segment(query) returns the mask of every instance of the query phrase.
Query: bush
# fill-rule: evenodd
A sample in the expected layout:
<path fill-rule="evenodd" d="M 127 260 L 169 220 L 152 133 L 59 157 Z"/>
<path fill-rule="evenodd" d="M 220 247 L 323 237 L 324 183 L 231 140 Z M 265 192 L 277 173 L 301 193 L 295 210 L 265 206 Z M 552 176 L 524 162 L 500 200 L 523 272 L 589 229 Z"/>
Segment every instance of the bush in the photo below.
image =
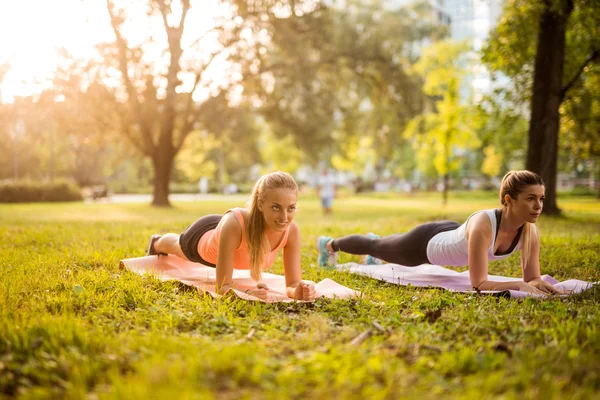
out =
<path fill-rule="evenodd" d="M 564 196 L 583 196 L 592 197 L 597 196 L 598 192 L 596 191 L 598 190 L 586 185 L 587 186 L 576 186 L 572 189 L 567 191 L 563 191 L 559 192 L 559 195 Z"/>
<path fill-rule="evenodd" d="M 55 202 L 78 201 L 83 200 L 79 187 L 71 183 L 65 182 L 46 183 L 36 182 L 16 182 L 0 184 L 0 202 L 8 203 L 23 202 Z"/>

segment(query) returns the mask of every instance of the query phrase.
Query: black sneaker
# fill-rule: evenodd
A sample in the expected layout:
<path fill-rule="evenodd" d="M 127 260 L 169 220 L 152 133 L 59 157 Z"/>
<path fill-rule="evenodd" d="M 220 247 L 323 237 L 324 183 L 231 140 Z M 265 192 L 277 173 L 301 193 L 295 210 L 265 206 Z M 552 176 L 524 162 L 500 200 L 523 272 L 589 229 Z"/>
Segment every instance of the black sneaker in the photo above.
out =
<path fill-rule="evenodd" d="M 146 252 L 146 256 L 159 255 L 167 255 L 164 253 L 158 253 L 154 248 L 154 243 L 162 236 L 159 234 L 155 234 L 150 237 L 148 247 Z"/>

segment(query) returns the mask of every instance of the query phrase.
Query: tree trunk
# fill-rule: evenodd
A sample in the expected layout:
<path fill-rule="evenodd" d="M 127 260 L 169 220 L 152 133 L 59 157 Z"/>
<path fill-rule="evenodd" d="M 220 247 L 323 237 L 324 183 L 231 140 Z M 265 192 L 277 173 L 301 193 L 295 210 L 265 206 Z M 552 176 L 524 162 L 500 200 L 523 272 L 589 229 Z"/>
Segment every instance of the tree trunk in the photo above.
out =
<path fill-rule="evenodd" d="M 556 201 L 556 190 L 558 151 L 559 119 L 559 108 L 562 101 L 562 81 L 565 51 L 566 24 L 573 7 L 572 0 L 561 0 L 559 9 L 552 7 L 551 0 L 545 0 L 545 9 L 542 13 L 540 19 L 535 65 L 531 111 L 531 117 L 529 127 L 529 138 L 526 168 L 541 175 L 546 185 L 546 199 L 543 212 L 547 214 L 560 214 Z"/>
<path fill-rule="evenodd" d="M 153 190 L 153 199 L 151 204 L 154 206 L 166 207 L 170 207 L 169 196 L 170 190 L 169 185 L 174 159 L 174 154 L 167 149 L 159 147 L 156 151 L 158 153 L 152 158 L 154 171 Z"/>

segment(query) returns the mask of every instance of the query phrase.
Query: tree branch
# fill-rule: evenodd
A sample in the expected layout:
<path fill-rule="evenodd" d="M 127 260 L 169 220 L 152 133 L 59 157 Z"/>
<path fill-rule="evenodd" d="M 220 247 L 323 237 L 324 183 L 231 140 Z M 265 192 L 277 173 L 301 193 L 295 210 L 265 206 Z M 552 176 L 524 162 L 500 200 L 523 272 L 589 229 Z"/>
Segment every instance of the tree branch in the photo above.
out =
<path fill-rule="evenodd" d="M 186 16 L 190 6 L 189 0 L 182 0 L 182 12 L 179 25 L 175 26 L 168 25 L 168 14 L 172 15 L 172 11 L 171 6 L 166 4 L 165 0 L 159 0 L 158 4 L 167 36 L 170 55 L 170 62 L 167 73 L 167 84 L 165 102 L 164 100 L 165 107 L 161 116 L 161 130 L 159 142 L 164 146 L 169 146 L 172 151 L 176 151 L 178 146 L 173 143 L 175 125 L 177 116 L 176 105 L 178 95 L 176 89 L 181 83 L 178 76 L 179 71 L 181 70 L 180 61 L 183 51 L 181 45 L 181 41 L 183 34 Z"/>
<path fill-rule="evenodd" d="M 226 49 L 236 41 L 232 39 L 230 43 L 228 43 L 221 49 L 211 54 L 208 60 L 201 65 L 196 71 L 194 83 L 189 93 L 183 119 L 184 123 L 181 135 L 175 147 L 177 152 L 181 148 L 186 138 L 193 129 L 193 125 L 198 118 L 197 114 L 192 112 L 194 102 L 193 100 L 193 96 L 198 86 L 202 79 L 203 74 L 217 56 L 221 54 Z"/>
<path fill-rule="evenodd" d="M 561 89 L 561 95 L 560 93 L 561 102 L 565 98 L 566 94 L 571 87 L 578 81 L 582 73 L 589 63 L 600 57 L 600 49 L 595 49 L 592 53 L 590 57 L 588 57 L 580 67 L 574 77 Z"/>
<path fill-rule="evenodd" d="M 127 123 L 125 118 L 117 112 L 120 116 L 120 120 L 121 130 L 130 140 L 134 147 L 142 154 L 148 156 L 152 156 L 152 150 L 148 149 L 145 141 L 139 141 L 131 131 L 131 124 Z"/>
<path fill-rule="evenodd" d="M 137 92 L 129 76 L 127 52 L 128 48 L 126 41 L 121 34 L 120 27 L 123 21 L 115 12 L 115 6 L 110 0 L 106 0 L 107 8 L 110 18 L 112 27 L 116 37 L 116 43 L 119 55 L 119 66 L 130 102 L 134 113 L 135 119 L 139 125 L 145 143 L 149 143 L 153 149 L 154 145 L 150 131 L 150 130 L 145 121 L 142 111 Z M 131 135 L 127 135 L 132 139 L 131 141 L 135 143 L 135 139 Z M 147 154 L 144 150 L 143 154 Z"/>
<path fill-rule="evenodd" d="M 221 26 L 215 26 L 207 31 L 201 36 L 196 39 L 190 46 L 191 47 L 193 47 L 197 45 L 202 41 L 210 34 L 216 31 L 223 31 L 225 27 Z"/>
<path fill-rule="evenodd" d="M 188 0 L 182 0 L 182 14 L 180 20 L 179 26 L 180 28 L 183 27 L 186 17 L 187 14 L 190 8 L 190 1 Z"/>

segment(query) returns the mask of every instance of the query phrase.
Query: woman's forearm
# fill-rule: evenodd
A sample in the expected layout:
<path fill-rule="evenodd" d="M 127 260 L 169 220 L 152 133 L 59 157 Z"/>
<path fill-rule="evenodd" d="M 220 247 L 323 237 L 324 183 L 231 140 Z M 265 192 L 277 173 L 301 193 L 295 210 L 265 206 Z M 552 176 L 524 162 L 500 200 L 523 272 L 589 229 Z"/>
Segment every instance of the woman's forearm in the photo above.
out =
<path fill-rule="evenodd" d="M 529 268 L 523 270 L 523 281 L 527 282 L 532 281 L 532 280 L 541 278 L 541 275 L 539 265 L 538 268 L 533 268 L 529 269 Z"/>
<path fill-rule="evenodd" d="M 523 281 L 502 282 L 492 281 L 487 280 L 482 282 L 477 286 L 474 285 L 473 288 L 478 290 L 485 291 L 492 291 L 513 290 L 520 290 Z"/>

